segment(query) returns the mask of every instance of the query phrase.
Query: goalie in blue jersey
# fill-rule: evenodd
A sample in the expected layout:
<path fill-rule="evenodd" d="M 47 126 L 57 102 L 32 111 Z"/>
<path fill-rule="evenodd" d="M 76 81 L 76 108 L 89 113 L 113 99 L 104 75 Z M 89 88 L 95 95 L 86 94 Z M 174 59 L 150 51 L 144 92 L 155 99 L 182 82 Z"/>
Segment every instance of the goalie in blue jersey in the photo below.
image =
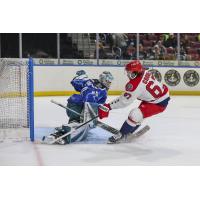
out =
<path fill-rule="evenodd" d="M 95 127 L 95 120 L 88 123 L 77 130 L 76 127 L 81 125 L 81 124 L 86 122 L 92 118 L 97 115 L 98 109 L 99 104 L 104 104 L 107 98 L 107 94 L 113 80 L 113 77 L 111 73 L 107 71 L 102 72 L 99 76 L 99 79 L 89 79 L 88 76 L 84 70 L 76 71 L 76 74 L 71 83 L 74 88 L 80 94 L 72 94 L 67 101 L 67 107 L 66 112 L 69 119 L 68 124 L 55 128 L 55 132 L 51 134 L 51 135 L 47 137 L 50 140 L 54 140 L 71 131 L 76 129 L 76 131 L 73 131 L 73 134 L 70 134 L 56 141 L 57 144 L 68 144 L 72 142 L 76 142 L 84 140 L 86 138 L 88 130 Z"/>

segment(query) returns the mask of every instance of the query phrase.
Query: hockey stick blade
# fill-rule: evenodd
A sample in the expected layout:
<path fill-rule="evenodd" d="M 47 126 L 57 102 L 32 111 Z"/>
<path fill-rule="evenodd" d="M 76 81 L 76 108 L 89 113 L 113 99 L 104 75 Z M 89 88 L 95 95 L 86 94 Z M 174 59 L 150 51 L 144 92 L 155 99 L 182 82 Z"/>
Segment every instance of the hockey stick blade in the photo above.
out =
<path fill-rule="evenodd" d="M 139 137 L 146 133 L 146 132 L 150 130 L 150 126 L 147 125 L 142 128 L 142 129 L 138 131 L 134 134 L 130 135 L 130 137 L 128 139 L 131 143 L 134 139 Z"/>

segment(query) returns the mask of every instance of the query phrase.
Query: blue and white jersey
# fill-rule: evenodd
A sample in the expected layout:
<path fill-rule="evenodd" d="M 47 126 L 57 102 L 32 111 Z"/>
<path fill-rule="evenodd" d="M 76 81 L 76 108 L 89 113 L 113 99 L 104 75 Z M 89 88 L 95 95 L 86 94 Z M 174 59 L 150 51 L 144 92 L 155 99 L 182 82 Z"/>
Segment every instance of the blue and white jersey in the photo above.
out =
<path fill-rule="evenodd" d="M 70 97 L 68 101 L 72 103 L 82 104 L 85 102 L 89 102 L 94 103 L 103 104 L 106 102 L 107 96 L 107 90 L 98 80 L 94 79 L 95 80 L 89 79 L 75 79 L 71 81 L 72 86 L 74 87 L 76 91 L 80 92 L 80 94 L 75 94 Z"/>
<path fill-rule="evenodd" d="M 81 91 L 83 88 L 92 84 L 92 80 L 88 79 L 73 79 L 71 82 L 72 85 L 76 91 L 81 92 Z"/>

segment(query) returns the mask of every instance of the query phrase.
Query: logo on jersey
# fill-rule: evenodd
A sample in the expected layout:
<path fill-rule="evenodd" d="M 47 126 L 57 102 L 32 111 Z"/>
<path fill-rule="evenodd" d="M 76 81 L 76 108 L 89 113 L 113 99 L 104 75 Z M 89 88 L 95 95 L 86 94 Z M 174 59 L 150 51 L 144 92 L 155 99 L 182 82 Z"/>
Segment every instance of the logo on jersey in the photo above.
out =
<path fill-rule="evenodd" d="M 129 82 L 126 86 L 126 91 L 132 91 L 133 89 L 133 85 L 130 83 Z"/>
<path fill-rule="evenodd" d="M 170 86 L 175 86 L 179 84 L 181 79 L 180 73 L 178 71 L 174 70 L 170 70 L 166 72 L 164 76 L 165 82 Z"/>
<path fill-rule="evenodd" d="M 153 75 L 157 81 L 158 80 L 160 83 L 162 79 L 161 73 L 157 70 L 153 69 L 152 69 L 150 70 L 149 70 Z"/>
<path fill-rule="evenodd" d="M 199 74 L 194 70 L 189 70 L 185 72 L 183 78 L 184 81 L 186 85 L 192 87 L 196 86 L 199 82 Z"/>

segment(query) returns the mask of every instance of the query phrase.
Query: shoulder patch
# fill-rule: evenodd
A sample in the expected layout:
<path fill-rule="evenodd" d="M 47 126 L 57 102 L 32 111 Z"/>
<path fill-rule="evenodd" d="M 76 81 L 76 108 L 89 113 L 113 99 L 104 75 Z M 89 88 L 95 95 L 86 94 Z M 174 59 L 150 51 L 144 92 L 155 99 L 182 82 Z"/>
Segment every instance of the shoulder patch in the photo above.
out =
<path fill-rule="evenodd" d="M 131 91 L 132 93 L 135 89 L 136 91 L 136 89 L 140 83 L 142 79 L 143 76 L 140 76 L 136 77 L 136 78 L 129 81 L 126 86 L 126 91 Z"/>
<path fill-rule="evenodd" d="M 130 82 L 126 84 L 126 91 L 132 91 L 133 89 L 133 87 L 132 82 L 131 84 Z"/>

